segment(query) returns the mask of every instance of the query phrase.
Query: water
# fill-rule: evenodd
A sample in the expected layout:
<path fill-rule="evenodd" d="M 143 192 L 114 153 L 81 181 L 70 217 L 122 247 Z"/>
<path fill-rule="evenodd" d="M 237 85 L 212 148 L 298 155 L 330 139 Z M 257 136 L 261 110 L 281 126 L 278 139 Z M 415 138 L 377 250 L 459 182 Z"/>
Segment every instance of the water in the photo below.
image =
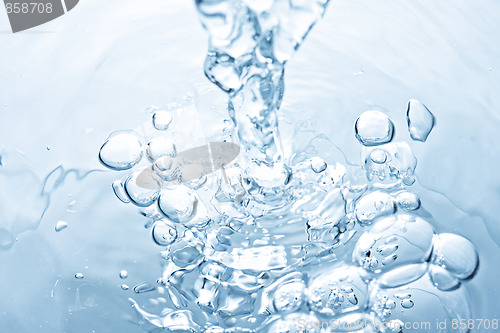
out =
<path fill-rule="evenodd" d="M 309 293 L 314 282 L 330 274 L 336 276 L 342 266 L 349 270 L 358 265 L 351 257 L 354 246 L 359 244 L 361 234 L 378 235 L 386 230 L 377 224 L 390 217 L 399 222 L 396 239 L 390 236 L 381 244 L 372 247 L 381 272 L 366 270 L 370 277 L 362 277 L 378 284 L 371 291 L 376 295 L 389 297 L 384 303 L 391 314 L 380 312 L 379 317 L 395 321 L 421 320 L 426 304 L 436 305 L 433 312 L 442 316 L 472 316 L 462 307 L 478 298 L 461 296 L 466 290 L 476 295 L 485 293 L 483 289 L 470 289 L 481 275 L 461 281 L 456 274 L 468 274 L 471 266 L 477 265 L 475 254 L 460 237 L 451 241 L 451 248 L 464 248 L 464 253 L 447 252 L 448 243 L 438 244 L 443 232 L 456 232 L 475 240 L 476 245 L 483 246 L 471 228 L 456 228 L 457 216 L 480 229 L 481 222 L 461 215 L 453 208 L 449 218 L 437 208 L 444 201 L 422 189 L 418 174 L 430 177 L 421 158 L 422 148 L 411 145 L 411 133 L 397 120 L 396 107 L 390 111 L 371 105 L 360 108 L 343 108 L 345 112 L 330 112 L 338 116 L 338 122 L 328 122 L 330 126 L 338 126 L 348 113 L 353 119 L 338 132 L 349 131 L 348 139 L 357 142 L 352 130 L 355 118 L 364 111 L 376 109 L 391 116 L 397 130 L 391 143 L 365 149 L 360 146 L 365 152 L 361 161 L 349 154 L 348 145 L 339 144 L 350 162 L 336 156 L 335 148 L 324 141 L 304 139 L 304 150 L 295 150 L 298 156 L 288 162 L 286 135 L 282 135 L 285 173 L 277 172 L 289 185 L 281 186 L 274 174 L 270 181 L 245 181 L 259 175 L 248 161 L 237 161 L 223 172 L 219 171 L 196 184 L 182 184 L 180 193 L 184 193 L 187 187 L 195 192 L 211 220 L 192 226 L 191 221 L 170 219 L 157 205 L 162 193 L 139 187 L 127 171 L 102 178 L 92 184 L 107 185 L 107 192 L 111 193 L 111 183 L 119 199 L 133 204 L 122 205 L 107 200 L 106 214 L 87 219 L 101 222 L 94 229 L 104 234 L 102 243 L 128 250 L 99 256 L 102 262 L 139 262 L 126 270 L 132 273 L 126 282 L 141 292 L 121 290 L 116 267 L 112 272 L 104 267 L 89 267 L 104 280 L 107 272 L 117 280 L 104 287 L 95 286 L 79 287 L 79 307 L 73 307 L 73 315 L 89 315 L 99 312 L 89 299 L 99 291 L 120 290 L 110 298 L 118 301 L 133 297 L 133 304 L 140 316 L 130 320 L 149 330 L 164 326 L 198 330 L 207 325 L 207 331 L 280 331 L 287 326 L 293 330 L 297 320 L 313 323 L 326 320 L 321 312 L 312 309 Z M 339 312 L 354 303 L 363 304 L 362 294 L 344 285 L 332 288 L 324 307 Z M 68 203 L 76 201 L 69 210 L 77 211 L 96 201 L 82 199 L 68 179 L 55 188 L 53 201 Z M 407 215 L 415 215 L 436 229 L 423 234 L 424 241 L 418 244 L 419 256 L 412 257 L 406 238 L 414 237 Z M 89 236 L 88 224 L 78 225 L 65 216 L 72 226 L 56 236 L 73 237 L 66 232 L 80 233 L 83 242 L 79 249 L 87 256 L 90 247 L 83 247 Z M 153 121 L 141 111 L 126 126 L 111 121 L 107 133 Z M 446 126 L 436 107 L 431 107 L 439 123 L 422 147 L 430 147 Z M 378 311 L 377 297 L 371 295 L 365 309 L 349 310 L 341 316 L 352 314 L 362 315 L 370 309 Z M 173 116 L 163 135 L 175 137 L 174 131 L 188 122 Z M 163 259 L 162 272 L 153 256 L 137 259 L 144 251 L 160 252 Z M 442 248 L 443 260 L 432 256 L 423 260 L 428 246 Z M 131 171 L 140 170 L 152 161 L 144 157 Z M 265 291 L 269 295 L 264 308 L 272 313 L 259 314 Z M 94 283 L 99 280 L 86 272 L 84 282 Z M 347 99 L 347 94 L 335 94 L 323 87 L 318 90 Z M 381 215 L 361 222 L 358 217 L 368 216 L 372 213 Z M 67 188 L 74 195 L 70 200 L 60 191 Z M 412 95 L 405 95 L 400 112 L 404 116 L 404 105 Z M 171 139 L 177 145 L 187 144 L 184 138 Z M 153 241 L 148 241 L 144 225 L 152 232 Z M 151 137 L 146 136 L 142 143 L 145 150 Z M 292 310 L 281 307 L 288 298 Z M 183 150 L 204 143 L 190 142 Z M 56 289 L 55 297 L 65 297 L 63 291 Z M 51 143 L 50 153 L 57 152 L 57 144 Z M 140 206 L 141 215 L 135 213 L 132 205 Z M 125 307 L 116 313 L 131 313 L 130 309 Z M 123 231 L 134 227 L 133 237 Z M 268 188 L 285 188 L 284 194 Z M 476 313 L 488 311 L 474 306 Z M 138 109 L 155 100 L 142 102 Z M 145 287 L 140 284 L 149 273 Z M 429 98 L 419 98 L 430 106 Z M 280 128 L 288 123 L 280 119 Z M 136 127 L 140 140 L 143 133 Z M 427 241 L 432 232 L 432 245 Z M 367 77 L 368 69 L 359 78 Z M 173 232 L 176 238 L 169 244 Z M 201 312 L 210 314 L 207 320 Z M 361 164 L 364 169 L 350 165 Z M 161 284 L 156 281 L 163 274 Z M 481 255 L 482 263 L 488 256 Z M 339 68 L 333 62 L 330 68 Z M 81 264 L 72 273 L 81 269 Z M 318 160 L 319 154 L 325 162 Z"/>
<path fill-rule="evenodd" d="M 232 122 L 222 140 L 234 140 L 242 146 L 242 154 L 214 169 L 221 150 L 192 148 L 180 164 L 163 158 L 177 155 L 173 136 L 168 130 L 190 121 L 182 112 L 188 105 L 154 112 L 151 117 L 152 128 L 144 128 L 141 133 L 113 134 L 100 148 L 100 161 L 114 171 L 129 169 L 138 164 L 145 150 L 149 159 L 126 177 L 124 190 L 132 203 L 143 209 L 156 244 L 163 247 L 163 273 L 154 286 L 146 282 L 133 287 L 136 294 L 154 293 L 159 285 L 168 291 L 172 304 L 162 306 L 160 311 L 147 312 L 134 300 L 130 300 L 140 319 L 138 323 L 146 330 L 177 327 L 190 331 L 207 330 L 232 331 L 296 331 L 297 325 L 290 316 L 305 316 L 310 323 L 339 317 L 346 322 L 350 318 L 375 315 L 376 320 L 387 325 L 395 320 L 403 323 L 431 306 L 446 319 L 470 319 L 469 306 L 458 281 L 470 278 L 480 262 L 474 245 L 462 236 L 437 232 L 419 197 L 412 190 L 417 160 L 407 142 L 392 142 L 396 131 L 394 123 L 385 112 L 373 110 L 362 113 L 354 123 L 354 135 L 362 145 L 361 166 L 349 165 L 329 166 L 325 159 L 305 153 L 299 161 L 286 163 L 283 153 L 276 115 L 284 91 L 283 76 L 286 61 L 291 53 L 298 48 L 309 28 L 296 32 L 282 19 L 280 9 L 289 7 L 289 14 L 308 19 L 310 28 L 321 15 L 326 3 L 304 2 L 302 6 L 278 1 L 255 7 L 242 1 L 197 2 L 202 21 L 210 36 L 209 52 L 205 64 L 205 75 L 229 96 L 228 109 Z M 425 142 L 434 125 L 434 116 L 419 102 L 411 100 L 407 114 L 409 133 L 412 139 Z M 184 176 L 189 168 L 209 169 L 212 164 L 211 172 L 200 174 L 198 180 Z M 123 202 L 123 194 L 118 185 L 113 183 L 114 193 Z M 462 298 L 460 305 L 446 302 L 455 295 Z M 179 115 L 173 122 L 172 111 Z"/>

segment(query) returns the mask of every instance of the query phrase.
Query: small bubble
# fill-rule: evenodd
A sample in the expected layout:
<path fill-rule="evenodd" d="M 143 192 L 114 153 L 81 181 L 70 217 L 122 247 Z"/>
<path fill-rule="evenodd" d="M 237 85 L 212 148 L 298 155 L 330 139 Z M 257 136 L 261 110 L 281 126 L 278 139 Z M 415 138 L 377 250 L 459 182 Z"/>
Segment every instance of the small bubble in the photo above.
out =
<path fill-rule="evenodd" d="M 158 130 L 164 131 L 168 129 L 169 126 L 172 121 L 172 113 L 168 111 L 156 111 L 154 114 L 152 119 L 154 128 Z"/>
<path fill-rule="evenodd" d="M 320 173 L 327 169 L 327 163 L 322 159 L 318 157 L 313 157 L 311 160 L 311 166 L 312 170 L 316 173 Z"/>
<path fill-rule="evenodd" d="M 125 284 L 122 284 L 121 287 L 121 289 L 126 290 L 130 289 L 129 288 L 129 286 Z"/>
<path fill-rule="evenodd" d="M 175 240 L 177 236 L 177 231 L 175 227 L 171 223 L 164 221 L 160 220 L 154 224 L 152 233 L 153 239 L 158 245 L 162 246 L 166 246 L 172 244 Z"/>
<path fill-rule="evenodd" d="M 64 221 L 59 221 L 56 223 L 55 230 L 57 232 L 58 232 L 66 228 L 67 226 L 68 228 L 68 223 Z"/>
<path fill-rule="evenodd" d="M 374 149 L 370 154 L 370 158 L 373 162 L 377 164 L 381 164 L 385 163 L 387 159 L 387 152 L 381 149 Z"/>
<path fill-rule="evenodd" d="M 99 152 L 99 158 L 103 165 L 114 170 L 127 170 L 139 163 L 143 155 L 143 149 L 141 141 L 135 133 L 130 131 L 121 131 L 111 134 L 102 146 Z"/>
<path fill-rule="evenodd" d="M 420 208 L 421 204 L 420 198 L 416 195 L 410 192 L 406 192 L 399 193 L 396 197 L 396 201 L 400 207 L 408 211 L 418 210 L 416 209 Z"/>
<path fill-rule="evenodd" d="M 186 222 L 192 218 L 194 210 L 198 203 L 198 200 L 193 191 L 185 186 L 178 186 L 172 189 L 166 189 L 161 192 L 159 199 L 159 208 L 168 218 L 175 222 Z"/>
<path fill-rule="evenodd" d="M 146 150 L 148 158 L 152 163 L 159 158 L 168 156 L 171 157 L 176 157 L 176 147 L 172 140 L 166 137 L 161 136 L 151 139 L 147 146 L 147 150 Z"/>
<path fill-rule="evenodd" d="M 48 151 L 52 150 L 51 149 L 51 146 L 47 146 L 46 149 Z"/>
<path fill-rule="evenodd" d="M 408 309 L 413 307 L 414 306 L 414 302 L 412 300 L 408 299 L 403 299 L 405 300 L 402 300 L 401 304 L 403 308 Z"/>
<path fill-rule="evenodd" d="M 75 276 L 76 279 L 83 279 L 84 277 L 85 276 L 81 273 L 76 273 Z"/>
<path fill-rule="evenodd" d="M 126 279 L 128 276 L 128 272 L 125 270 L 121 270 L 119 274 L 119 277 L 122 279 Z"/>
<path fill-rule="evenodd" d="M 355 135 L 359 142 L 366 146 L 374 146 L 384 144 L 389 142 L 393 139 L 394 133 L 394 125 L 391 119 L 385 114 L 379 111 L 366 111 L 358 117 L 355 123 Z"/>

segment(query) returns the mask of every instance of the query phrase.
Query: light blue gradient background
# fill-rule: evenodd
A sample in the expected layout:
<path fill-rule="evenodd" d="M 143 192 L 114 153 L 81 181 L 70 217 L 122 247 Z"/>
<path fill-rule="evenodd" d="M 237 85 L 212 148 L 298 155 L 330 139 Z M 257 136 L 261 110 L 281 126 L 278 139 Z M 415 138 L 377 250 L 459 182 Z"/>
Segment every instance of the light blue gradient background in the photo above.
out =
<path fill-rule="evenodd" d="M 280 113 L 284 144 L 292 151 L 294 128 L 299 121 L 316 133 L 323 133 L 342 150 L 351 163 L 359 163 L 360 147 L 353 135 L 353 122 L 360 113 L 373 107 L 387 111 L 396 124 L 396 140 L 410 141 L 405 119 L 406 103 L 411 97 L 420 100 L 435 114 L 437 123 L 426 143 L 409 142 L 418 159 L 416 192 L 422 196 L 423 205 L 439 219 L 438 232 L 454 232 L 467 237 L 478 246 L 481 263 L 477 276 L 467 284 L 474 318 L 492 319 L 498 316 L 500 237 L 499 209 L 500 205 L 500 149 L 498 141 L 500 116 L 500 2 L 493 0 L 399 1 L 333 0 L 324 16 L 287 66 L 284 104 Z M 110 1 L 85 0 L 69 13 L 42 26 L 13 35 L 4 10 L 0 10 L 0 150 L 23 152 L 25 167 L 36 174 L 41 183 L 56 166 L 80 170 L 103 169 L 97 159 L 98 149 L 111 131 L 139 127 L 147 118 L 143 110 L 149 105 L 161 105 L 180 100 L 188 91 L 198 95 L 218 93 L 203 76 L 202 68 L 207 42 L 191 1 L 130 0 Z M 143 332 L 128 321 L 134 315 L 126 298 L 133 297 L 146 303 L 147 295 L 135 297 L 132 290 L 124 291 L 118 286 L 124 282 L 131 286 L 160 276 L 159 251 L 144 228 L 144 220 L 131 205 L 125 206 L 114 197 L 110 184 L 118 175 L 107 172 L 94 172 L 78 182 L 71 172 L 60 185 L 52 191 L 51 202 L 38 228 L 21 233 L 12 248 L 0 252 L 0 332 Z M 15 206 L 1 206 L 0 221 L 17 210 L 30 210 L 32 206 L 17 189 L 0 185 L 22 204 Z M 224 109 L 199 114 L 208 136 L 226 115 Z M 68 221 L 70 227 L 56 234 L 53 228 L 58 220 Z M 341 155 L 334 150 L 318 153 L 330 162 Z M 117 277 L 121 268 L 130 272 L 126 281 Z M 85 273 L 83 281 L 73 278 L 76 272 Z M 464 211 L 462 215 L 449 207 L 451 203 Z"/>

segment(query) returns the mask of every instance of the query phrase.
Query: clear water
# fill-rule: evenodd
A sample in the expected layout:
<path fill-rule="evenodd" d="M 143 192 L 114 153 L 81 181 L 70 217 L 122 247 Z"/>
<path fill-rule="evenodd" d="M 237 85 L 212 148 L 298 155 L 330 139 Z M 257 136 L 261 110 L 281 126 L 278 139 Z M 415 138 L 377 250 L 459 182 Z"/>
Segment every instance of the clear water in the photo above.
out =
<path fill-rule="evenodd" d="M 178 152 L 214 141 L 240 138 L 237 115 L 233 115 L 237 131 L 227 119 L 225 95 L 208 85 L 201 85 L 202 47 L 182 60 L 194 64 L 191 71 L 165 71 L 180 82 L 198 83 L 198 88 L 182 87 L 165 101 L 164 92 L 138 82 L 113 95 L 122 82 L 110 83 L 108 77 L 121 77 L 119 59 L 126 41 L 118 32 L 107 37 L 119 46 L 112 48 L 103 40 L 109 55 L 87 63 L 93 70 L 82 88 L 60 86 L 58 93 L 79 97 L 67 99 L 76 111 L 69 111 L 68 123 L 44 135 L 46 142 L 34 142 L 30 135 L 17 135 L 6 141 L 29 157 L 6 149 L 2 154 L 3 175 L 9 190 L 3 216 L 8 228 L 2 234 L 2 261 L 10 268 L 1 277 L 11 287 L 1 301 L 4 325 L 10 331 L 153 331 L 163 327 L 197 331 L 210 327 L 212 332 L 253 330 L 278 332 L 297 329 L 296 322 L 315 323 L 341 317 L 349 321 L 376 316 L 381 322 L 434 321 L 438 318 L 493 318 L 497 313 L 494 258 L 499 251 L 495 241 L 494 203 L 495 193 L 485 203 L 474 201 L 476 191 L 495 188 L 493 179 L 478 175 L 477 165 L 488 169 L 487 160 L 495 150 L 491 136 L 496 118 L 487 114 L 494 103 L 487 96 L 499 85 L 498 76 L 492 76 L 481 98 L 466 100 L 472 106 L 482 105 L 491 122 L 472 127 L 458 84 L 445 90 L 455 98 L 436 93 L 429 87 L 415 88 L 425 77 L 417 69 L 426 66 L 408 55 L 426 46 L 378 32 L 415 67 L 409 76 L 390 72 L 399 63 L 384 63 L 387 54 L 358 52 L 358 62 L 350 59 L 355 50 L 384 50 L 373 45 L 377 30 L 358 23 L 367 19 L 378 27 L 376 17 L 402 28 L 415 13 L 441 15 L 434 3 L 422 8 L 406 3 L 395 9 L 388 4 L 338 3 L 330 7 L 287 68 L 285 97 L 279 111 L 281 136 L 275 135 L 275 123 L 269 125 L 274 142 L 282 141 L 283 154 L 262 153 L 272 159 L 245 160 L 256 142 L 239 142 L 247 151 L 224 174 L 216 171 L 205 179 L 158 192 L 135 185 L 134 172 L 110 173 L 91 171 L 97 167 L 96 150 L 111 132 L 132 127 L 140 145 L 129 137 L 109 157 L 110 164 L 119 154 L 114 169 L 129 167 L 123 163 L 128 157 L 137 170 L 153 163 L 149 141 L 166 136 L 175 143 Z M 367 110 L 378 110 L 390 116 L 394 132 L 388 137 L 386 125 L 374 134 L 393 142 L 375 146 L 373 131 L 365 135 L 362 128 L 353 129 L 357 117 Z M 451 26 L 477 26 L 487 36 L 491 22 L 470 9 L 467 24 L 451 3 L 446 11 L 462 24 L 442 19 Z M 433 112 L 437 126 L 429 133 L 428 118 L 418 110 L 416 121 L 406 119 L 406 102 L 416 96 Z M 477 62 L 493 62 L 481 52 L 476 58 L 456 59 L 446 73 L 457 76 L 457 68 L 475 72 L 469 76 L 481 81 Z M 143 81 L 144 66 L 168 55 L 145 51 L 130 51 L 135 76 Z M 175 9 L 164 5 L 162 14 L 180 27 L 187 16 L 195 20 L 194 8 Z M 452 46 L 445 33 L 429 36 L 424 33 L 437 25 L 422 15 L 418 37 Z M 157 100 L 173 117 L 154 117 L 152 110 L 119 116 L 121 110 L 140 110 Z M 259 183 L 262 165 L 287 169 L 284 185 L 276 186 L 281 171 Z M 123 27 L 134 21 L 140 27 L 153 29 L 154 17 L 132 19 L 126 15 L 129 4 L 122 8 Z M 460 147 L 445 145 L 448 139 L 476 134 L 476 145 L 459 139 Z M 5 109 L 19 110 L 23 99 L 8 100 L 20 92 L 11 88 Z M 29 133 L 40 123 L 34 111 L 19 133 Z M 480 39 L 464 36 L 459 37 L 478 52 L 484 47 Z M 84 27 L 65 23 L 89 42 L 94 35 Z M 125 91 L 141 91 L 140 97 L 131 96 L 129 102 L 120 106 L 119 97 Z M 118 199 L 141 205 L 141 215 L 112 196 L 111 183 Z M 171 146 L 160 139 L 157 152 L 171 151 Z M 179 49 L 188 41 L 169 34 Z M 46 104 L 62 112 L 68 108 L 46 100 Z M 455 54 L 444 47 L 436 58 Z M 439 107 L 438 97 L 455 112 Z M 64 139 L 74 136 L 75 129 L 81 130 L 77 141 Z M 472 279 L 467 279 L 475 270 L 480 256 L 481 266 Z M 382 89 L 394 88 L 394 93 L 381 94 Z M 89 1 L 88 16 L 97 4 Z M 4 112 L 5 126 L 13 115 Z M 151 74 L 160 82 L 167 76 Z M 102 96 L 96 86 L 107 87 Z M 47 162 L 30 166 L 30 160 Z M 389 16 L 388 7 L 400 15 Z M 494 2 L 483 8 L 496 9 Z M 194 78 L 180 79 L 190 72 Z M 469 191 L 458 191 L 467 183 Z M 30 309 L 36 316 L 24 316 Z M 485 71 L 494 72 L 493 63 Z"/>

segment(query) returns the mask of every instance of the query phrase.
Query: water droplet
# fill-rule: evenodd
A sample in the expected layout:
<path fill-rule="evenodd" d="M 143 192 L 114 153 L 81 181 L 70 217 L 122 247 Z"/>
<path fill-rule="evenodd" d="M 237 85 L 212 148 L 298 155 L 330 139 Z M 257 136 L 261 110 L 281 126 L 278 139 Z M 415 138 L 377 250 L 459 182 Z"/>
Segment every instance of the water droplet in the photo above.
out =
<path fill-rule="evenodd" d="M 68 228 L 68 223 L 64 221 L 59 221 L 56 223 L 55 230 L 57 232 L 58 232 L 66 228 L 67 226 Z"/>
<path fill-rule="evenodd" d="M 382 149 L 373 149 L 370 154 L 370 158 L 374 163 L 378 164 L 382 164 L 386 162 L 387 158 L 387 152 Z"/>
<path fill-rule="evenodd" d="M 408 130 L 409 128 L 410 135 L 413 140 L 418 141 L 425 142 L 428 136 L 433 128 L 435 123 L 435 119 L 432 113 L 428 110 L 426 106 L 417 100 L 411 99 L 408 104 L 407 115 Z"/>
<path fill-rule="evenodd" d="M 127 170 L 139 163 L 143 155 L 143 149 L 142 144 L 135 132 L 127 131 L 121 131 L 111 134 L 110 136 L 102 146 L 99 153 L 99 160 L 107 167 L 114 170 Z"/>
<path fill-rule="evenodd" d="M 411 211 L 416 210 L 420 208 L 421 204 L 420 198 L 416 195 L 410 192 L 405 191 L 400 193 L 396 196 L 396 201 L 400 207 L 407 211 Z"/>
<path fill-rule="evenodd" d="M 126 290 L 130 289 L 129 288 L 129 286 L 125 284 L 122 284 L 121 287 L 121 289 Z"/>
<path fill-rule="evenodd" d="M 312 170 L 316 173 L 320 173 L 327 169 L 327 163 L 321 158 L 317 157 L 313 157 L 311 160 L 311 166 Z"/>
<path fill-rule="evenodd" d="M 172 121 L 172 113 L 168 111 L 156 111 L 152 117 L 153 125 L 155 129 L 163 131 L 167 130 L 169 126 Z"/>
<path fill-rule="evenodd" d="M 455 276 L 460 279 L 467 279 L 473 275 L 479 263 L 479 259 L 474 245 L 467 239 L 458 235 L 446 233 L 441 233 L 435 239 L 434 250 L 432 260 L 433 263 L 446 269 Z"/>
<path fill-rule="evenodd" d="M 393 138 L 394 134 L 394 125 L 391 119 L 384 113 L 377 111 L 366 111 L 358 117 L 355 123 L 355 135 L 359 142 L 366 146 L 375 146 L 390 142 Z"/>
<path fill-rule="evenodd" d="M 173 187 L 163 190 L 162 189 L 159 200 L 159 207 L 163 214 L 173 221 L 180 223 L 189 221 L 193 217 L 193 213 L 198 203 L 198 199 L 194 191 L 183 185 Z"/>
<path fill-rule="evenodd" d="M 175 227 L 165 220 L 160 220 L 154 224 L 152 233 L 153 239 L 157 244 L 161 246 L 165 246 L 169 245 L 173 243 L 177 237 L 177 231 Z"/>
<path fill-rule="evenodd" d="M 172 157 L 176 157 L 176 147 L 172 140 L 168 138 L 163 136 L 159 136 L 154 138 L 150 140 L 147 146 L 147 153 L 148 159 L 152 162 L 162 157 L 166 157 L 167 156 Z"/>
<path fill-rule="evenodd" d="M 410 299 L 405 299 L 401 301 L 401 306 L 406 309 L 412 308 L 414 306 L 414 302 Z"/>
<path fill-rule="evenodd" d="M 367 194 L 357 201 L 355 211 L 355 215 L 361 225 L 367 225 L 372 223 L 374 219 L 384 216 L 392 214 L 395 212 L 395 206 L 393 198 L 388 194 L 384 192 L 376 191 Z"/>
<path fill-rule="evenodd" d="M 128 276 L 128 272 L 125 270 L 121 270 L 119 274 L 119 277 L 122 279 L 126 279 Z"/>
<path fill-rule="evenodd" d="M 76 279 L 83 279 L 84 277 L 85 276 L 81 273 L 76 273 L 75 276 Z"/>

